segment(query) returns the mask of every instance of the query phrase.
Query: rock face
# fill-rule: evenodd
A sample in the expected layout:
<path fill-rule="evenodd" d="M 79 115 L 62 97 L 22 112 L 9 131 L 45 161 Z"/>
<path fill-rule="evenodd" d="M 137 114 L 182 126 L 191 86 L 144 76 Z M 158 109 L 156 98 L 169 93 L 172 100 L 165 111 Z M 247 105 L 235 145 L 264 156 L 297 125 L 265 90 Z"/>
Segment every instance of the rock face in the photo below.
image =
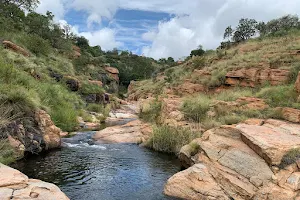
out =
<path fill-rule="evenodd" d="M 282 113 L 282 116 L 285 120 L 296 123 L 300 123 L 300 111 L 299 109 L 287 108 L 280 108 Z"/>
<path fill-rule="evenodd" d="M 180 107 L 182 106 L 183 102 L 183 100 L 179 98 L 171 98 L 173 99 L 168 98 L 164 98 L 162 101 L 161 118 L 162 123 L 168 125 L 173 126 L 177 126 L 186 124 L 186 122 L 184 122 L 184 115 L 181 111 L 180 113 Z"/>
<path fill-rule="evenodd" d="M 24 199 L 33 200 L 33 199 L 38 200 L 70 200 L 58 187 L 53 184 L 47 183 L 39 180 L 29 179 L 27 176 L 16 170 L 6 166 L 0 163 L 0 200 L 20 200 Z"/>
<path fill-rule="evenodd" d="M 289 73 L 291 73 L 287 70 L 278 69 L 274 69 L 266 68 L 268 69 L 259 68 L 255 68 L 247 69 L 243 68 L 243 69 L 228 72 L 226 75 L 226 84 L 232 86 L 253 87 L 263 83 L 268 82 L 272 85 L 278 85 L 285 84 L 289 79 Z"/>
<path fill-rule="evenodd" d="M 31 54 L 24 49 L 20 47 L 12 42 L 8 41 L 4 41 L 2 42 L 4 46 L 4 47 L 11 50 L 15 52 L 23 55 L 27 57 L 31 56 L 29 55 Z"/>
<path fill-rule="evenodd" d="M 204 85 L 192 83 L 190 80 L 185 80 L 185 82 L 174 89 L 180 94 L 183 95 L 189 95 L 203 92 L 207 91 L 206 87 Z"/>
<path fill-rule="evenodd" d="M 102 85 L 104 84 L 100 81 L 93 80 L 89 80 L 89 83 L 92 84 L 96 85 L 100 87 L 104 86 Z"/>
<path fill-rule="evenodd" d="M 74 45 L 72 46 L 73 52 L 73 58 L 79 58 L 81 55 L 81 51 L 80 47 Z"/>
<path fill-rule="evenodd" d="M 45 150 L 47 150 L 60 147 L 61 143 L 61 137 L 62 131 L 57 127 L 54 124 L 51 120 L 49 115 L 45 111 L 41 110 L 37 110 L 32 117 L 24 118 L 26 119 L 21 119 L 14 121 L 5 127 L 0 130 L 0 135 L 7 137 L 11 145 L 15 150 L 19 157 L 22 158 L 25 152 L 35 153 L 39 153 Z"/>
<path fill-rule="evenodd" d="M 109 73 L 110 73 L 113 78 L 117 81 L 119 81 L 119 75 L 118 77 L 119 73 L 119 70 L 118 69 L 113 67 L 107 67 L 109 66 L 105 67 L 105 70 Z"/>
<path fill-rule="evenodd" d="M 263 99 L 256 98 L 252 97 L 241 97 L 234 101 L 230 102 L 222 101 L 215 101 L 213 107 L 215 109 L 225 109 L 228 111 L 239 110 L 243 109 L 258 110 L 263 110 L 267 108 L 268 108 L 268 106 Z"/>
<path fill-rule="evenodd" d="M 187 199 L 223 199 L 258 200 L 262 199 L 267 200 L 290 200 L 295 199 L 300 196 L 299 185 L 299 175 L 300 169 L 294 160 L 283 168 L 278 168 L 283 166 L 281 162 L 287 153 L 294 149 L 300 148 L 300 125 L 277 120 L 263 120 L 253 119 L 236 126 L 224 126 L 206 131 L 201 138 L 195 140 L 190 144 L 182 148 L 179 158 L 187 165 L 193 165 L 188 170 L 179 173 L 170 178 L 165 187 L 165 193 L 171 196 Z M 196 152 L 191 153 L 194 148 L 198 145 Z"/>

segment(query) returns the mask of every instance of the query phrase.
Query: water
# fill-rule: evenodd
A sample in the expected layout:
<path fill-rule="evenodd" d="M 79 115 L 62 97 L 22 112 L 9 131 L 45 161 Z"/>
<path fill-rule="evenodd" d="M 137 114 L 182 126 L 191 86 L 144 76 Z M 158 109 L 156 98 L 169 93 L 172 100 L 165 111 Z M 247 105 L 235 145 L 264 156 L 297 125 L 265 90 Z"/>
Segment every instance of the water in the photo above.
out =
<path fill-rule="evenodd" d="M 72 138 L 63 139 L 63 148 L 39 156 L 33 156 L 17 163 L 13 167 L 18 169 L 31 178 L 40 179 L 44 181 L 53 183 L 60 187 L 63 192 L 72 200 L 152 200 L 173 199 L 163 195 L 163 187 L 168 178 L 180 170 L 180 166 L 176 158 L 168 155 L 157 153 L 135 145 L 125 144 L 105 144 L 97 145 L 93 143 L 92 138 L 93 132 L 81 133 Z"/>

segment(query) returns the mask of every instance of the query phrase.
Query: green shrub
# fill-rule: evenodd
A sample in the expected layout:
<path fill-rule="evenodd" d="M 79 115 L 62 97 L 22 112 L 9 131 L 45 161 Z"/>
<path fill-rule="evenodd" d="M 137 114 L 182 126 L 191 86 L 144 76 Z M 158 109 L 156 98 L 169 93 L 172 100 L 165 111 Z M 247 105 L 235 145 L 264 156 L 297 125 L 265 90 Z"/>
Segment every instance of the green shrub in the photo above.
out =
<path fill-rule="evenodd" d="M 189 120 L 196 121 L 194 122 L 199 122 L 205 119 L 206 117 L 206 115 L 210 108 L 212 101 L 208 96 L 202 94 L 196 97 L 185 99 L 182 107 L 181 108 L 181 112 L 182 110 L 184 114 L 186 119 Z"/>
<path fill-rule="evenodd" d="M 253 95 L 253 91 L 251 89 L 247 88 L 235 88 L 232 90 L 227 90 L 223 91 L 215 96 L 214 98 L 217 100 L 226 101 L 234 101 L 241 97 L 248 97 Z"/>
<path fill-rule="evenodd" d="M 16 156 L 14 150 L 7 139 L 1 138 L 1 135 L 0 138 L 0 163 L 5 164 L 9 164 L 15 161 L 16 160 Z"/>
<path fill-rule="evenodd" d="M 260 98 L 266 99 L 266 102 L 272 107 L 287 107 L 300 108 L 300 104 L 298 103 L 297 102 L 298 95 L 294 89 L 294 85 L 284 85 L 280 86 L 271 86 L 263 88 L 255 95 Z"/>
<path fill-rule="evenodd" d="M 52 48 L 49 41 L 42 38 L 37 35 L 33 34 L 31 35 L 23 34 L 21 38 L 19 38 L 19 41 L 29 50 L 33 53 L 39 56 L 42 55 L 47 56 L 51 53 L 52 49 Z"/>
<path fill-rule="evenodd" d="M 300 159 L 300 148 L 297 148 L 293 149 L 286 153 L 283 157 L 279 166 L 282 169 L 289 165 L 290 165 L 294 163 L 299 159 Z"/>
<path fill-rule="evenodd" d="M 145 121 L 153 123 L 158 122 L 159 120 L 161 109 L 162 103 L 160 101 L 156 100 L 155 101 L 150 103 L 151 104 L 143 105 L 143 108 L 139 115 L 139 117 Z M 146 107 L 148 108 L 145 108 Z"/>
<path fill-rule="evenodd" d="M 104 94 L 104 92 L 105 92 L 103 88 L 98 86 L 99 85 L 88 83 L 90 82 L 83 82 L 80 88 L 80 93 L 85 94 Z"/>
<path fill-rule="evenodd" d="M 104 115 L 104 117 L 108 117 L 109 115 L 110 109 L 111 111 L 111 106 L 109 105 L 103 106 L 105 105 L 99 104 L 88 104 L 86 108 L 88 111 L 93 112 L 100 113 Z"/>
<path fill-rule="evenodd" d="M 154 127 L 152 136 L 148 142 L 146 147 L 152 148 L 157 151 L 169 153 L 178 153 L 183 146 L 190 143 L 193 139 L 201 137 L 201 134 L 192 132 L 188 129 L 171 127 L 167 126 L 156 126 L 158 127 Z"/>

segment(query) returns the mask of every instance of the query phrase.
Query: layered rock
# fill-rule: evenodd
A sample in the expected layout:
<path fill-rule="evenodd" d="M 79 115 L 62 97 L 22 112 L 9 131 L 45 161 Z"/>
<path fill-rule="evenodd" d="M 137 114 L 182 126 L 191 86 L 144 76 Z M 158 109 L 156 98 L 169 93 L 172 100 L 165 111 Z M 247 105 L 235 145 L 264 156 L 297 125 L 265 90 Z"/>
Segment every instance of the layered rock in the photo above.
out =
<path fill-rule="evenodd" d="M 30 55 L 30 53 L 21 47 L 17 45 L 10 41 L 4 41 L 2 42 L 4 46 L 4 47 L 11 50 L 15 52 L 23 55 L 24 56 L 29 57 Z"/>
<path fill-rule="evenodd" d="M 276 199 L 285 200 L 295 199 L 300 196 L 299 187 L 299 174 L 300 168 L 296 165 L 297 158 L 293 158 L 292 162 L 285 165 L 281 164 L 288 152 L 300 148 L 300 125 L 277 120 L 262 120 L 254 119 L 235 126 L 224 126 L 209 130 L 203 134 L 202 138 L 196 139 L 190 144 L 182 148 L 179 158 L 187 165 L 193 165 L 187 170 L 179 173 L 170 178 L 165 187 L 165 193 L 169 195 L 186 199 L 235 199 L 248 200 L 253 199 L 278 200 Z M 196 152 L 194 146 L 198 146 Z M 209 192 L 205 188 L 210 188 Z"/>
<path fill-rule="evenodd" d="M 114 80 L 119 81 L 119 70 L 116 68 L 107 66 L 106 68 L 105 66 L 105 70 L 109 73 L 110 73 L 110 74 L 113 78 Z"/>
<path fill-rule="evenodd" d="M 290 71 L 286 70 L 279 69 L 263 68 L 250 68 L 248 69 L 244 68 L 242 69 L 228 72 L 226 75 L 226 84 L 232 86 L 253 87 L 268 82 L 272 85 L 279 85 L 284 84 L 288 82 L 289 78 Z"/>
<path fill-rule="evenodd" d="M 11 200 L 9 199 L 16 200 L 26 199 L 31 200 L 32 199 L 39 200 L 70 200 L 58 187 L 53 184 L 48 183 L 38 180 L 33 179 L 29 179 L 27 176 L 16 170 L 6 166 L 0 163 L 0 199 L 3 200 Z"/>
<path fill-rule="evenodd" d="M 296 123 L 300 123 L 300 111 L 299 109 L 289 108 L 279 108 L 277 109 L 281 110 L 282 116 L 285 120 Z"/>
<path fill-rule="evenodd" d="M 100 131 L 97 132 L 93 137 L 93 139 L 97 141 L 99 143 L 131 143 L 138 144 L 142 143 L 146 141 L 150 138 L 152 131 L 151 125 L 144 123 L 139 120 L 134 120 L 124 125 L 118 126 L 109 127 Z"/>
<path fill-rule="evenodd" d="M 19 158 L 22 158 L 25 152 L 35 153 L 39 153 L 45 150 L 47 150 L 60 147 L 61 143 L 61 138 L 62 132 L 59 128 L 55 126 L 50 117 L 45 111 L 41 110 L 36 110 L 33 116 L 22 119 L 16 120 L 9 124 L 5 127 L 0 130 L 0 135 L 7 137 L 11 145 L 15 150 Z"/>
<path fill-rule="evenodd" d="M 176 92 L 181 95 L 188 95 L 195 94 L 207 91 L 207 89 L 204 85 L 200 84 L 193 83 L 189 80 L 185 80 L 184 83 L 175 88 Z"/>
<path fill-rule="evenodd" d="M 74 45 L 72 46 L 73 52 L 73 58 L 79 58 L 81 55 L 81 51 L 80 47 Z"/>
<path fill-rule="evenodd" d="M 184 119 L 184 115 L 180 110 L 181 107 L 183 103 L 183 100 L 179 98 L 171 98 L 173 99 L 167 98 L 163 98 L 165 99 L 162 99 L 161 118 L 161 122 L 164 124 L 172 126 L 182 126 L 187 124 Z"/>

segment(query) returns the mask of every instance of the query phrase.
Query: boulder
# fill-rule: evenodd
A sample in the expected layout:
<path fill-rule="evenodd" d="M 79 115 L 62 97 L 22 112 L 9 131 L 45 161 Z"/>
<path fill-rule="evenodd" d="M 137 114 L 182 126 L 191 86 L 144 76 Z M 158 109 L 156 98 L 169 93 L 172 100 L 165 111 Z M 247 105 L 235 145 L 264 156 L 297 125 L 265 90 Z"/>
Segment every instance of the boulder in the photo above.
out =
<path fill-rule="evenodd" d="M 23 55 L 24 56 L 29 57 L 30 55 L 30 53 L 21 47 L 20 47 L 12 42 L 10 41 L 4 41 L 2 42 L 4 46 L 4 47 L 11 50 L 15 52 Z"/>
<path fill-rule="evenodd" d="M 298 76 L 295 84 L 295 88 L 298 93 L 300 93 L 300 73 L 299 71 Z"/>
<path fill-rule="evenodd" d="M 75 45 L 72 46 L 73 52 L 73 58 L 79 58 L 81 55 L 81 51 L 80 47 L 79 47 Z"/>
<path fill-rule="evenodd" d="M 7 166 L 0 164 L 0 200 L 7 200 L 11 199 L 16 200 L 26 199 L 31 200 L 69 200 L 69 199 L 58 187 L 53 184 L 48 183 L 38 180 L 30 179 L 25 175 L 18 171 Z"/>
<path fill-rule="evenodd" d="M 103 85 L 104 84 L 100 81 L 93 80 L 89 80 L 88 82 L 93 85 L 98 85 L 96 86 L 102 87 Z"/>
<path fill-rule="evenodd" d="M 282 115 L 283 118 L 288 121 L 296 123 L 300 123 L 300 111 L 299 109 L 287 108 L 278 108 L 281 109 Z"/>
<path fill-rule="evenodd" d="M 280 165 L 282 159 L 285 154 L 291 150 L 295 148 L 300 148 L 300 125 L 294 125 L 283 122 L 276 120 L 268 120 L 261 126 L 241 124 L 236 127 L 241 131 L 242 135 L 242 141 L 246 144 L 265 160 L 269 165 Z"/>
<path fill-rule="evenodd" d="M 55 126 L 49 115 L 44 111 L 43 110 L 39 110 L 35 112 L 35 119 L 40 129 L 43 134 L 43 138 L 45 143 L 45 150 L 56 148 L 60 147 L 61 143 L 61 136 L 62 130 Z"/>
<path fill-rule="evenodd" d="M 224 126 L 206 131 L 201 138 L 196 139 L 182 148 L 179 154 L 180 160 L 187 166 L 192 166 L 184 171 L 178 173 L 169 179 L 165 187 L 165 193 L 171 196 L 187 199 L 219 199 L 262 200 L 288 200 L 297 199 L 300 194 L 300 174 L 300 168 L 298 168 L 299 156 L 295 158 L 283 168 L 276 167 L 286 158 L 286 153 L 299 148 L 300 132 L 300 125 L 278 120 L 266 120 L 250 119 L 240 125 Z M 198 144 L 197 152 L 191 147 Z M 207 193 L 206 188 L 210 188 L 211 193 Z M 222 192 L 216 196 L 216 191 Z"/>
<path fill-rule="evenodd" d="M 167 184 L 166 184 L 164 189 L 164 193 L 170 196 L 176 197 L 184 199 L 196 200 L 200 199 L 221 200 L 230 200 L 225 191 L 221 188 L 210 174 L 206 166 L 202 164 L 197 164 L 184 171 L 178 173 L 168 180 Z"/>
<path fill-rule="evenodd" d="M 27 152 L 37 154 L 43 151 L 51 149 L 60 147 L 61 143 L 61 136 L 62 132 L 59 128 L 55 126 L 50 117 L 45 111 L 41 110 L 36 110 L 32 116 L 26 116 L 28 117 L 16 120 L 7 125 L 7 126 L 0 129 L 0 135 L 7 137 L 8 141 L 14 149 L 19 159 L 23 157 L 24 153 Z"/>
<path fill-rule="evenodd" d="M 100 131 L 96 132 L 96 133 L 93 137 L 93 139 L 100 143 L 133 143 L 138 144 L 142 143 L 146 141 L 150 138 L 152 131 L 151 125 L 147 124 L 144 123 L 139 120 L 134 120 L 124 125 L 118 126 L 109 127 Z"/>
<path fill-rule="evenodd" d="M 66 83 L 70 90 L 76 92 L 74 91 L 78 91 L 80 87 L 80 83 L 79 80 L 74 77 L 69 76 L 65 76 L 64 78 Z"/>
<path fill-rule="evenodd" d="M 161 117 L 162 123 L 163 123 L 167 125 L 176 126 L 180 125 L 178 124 L 187 123 L 185 122 L 184 121 L 184 115 L 180 110 L 181 107 L 183 102 L 182 99 L 178 98 L 174 98 L 170 99 L 169 98 L 165 98 L 163 99 L 162 100 Z"/>
<path fill-rule="evenodd" d="M 105 70 L 109 73 L 110 73 L 114 80 L 115 79 L 117 81 L 119 81 L 119 75 L 118 77 L 119 73 L 119 70 L 117 68 L 111 67 L 105 67 Z"/>

